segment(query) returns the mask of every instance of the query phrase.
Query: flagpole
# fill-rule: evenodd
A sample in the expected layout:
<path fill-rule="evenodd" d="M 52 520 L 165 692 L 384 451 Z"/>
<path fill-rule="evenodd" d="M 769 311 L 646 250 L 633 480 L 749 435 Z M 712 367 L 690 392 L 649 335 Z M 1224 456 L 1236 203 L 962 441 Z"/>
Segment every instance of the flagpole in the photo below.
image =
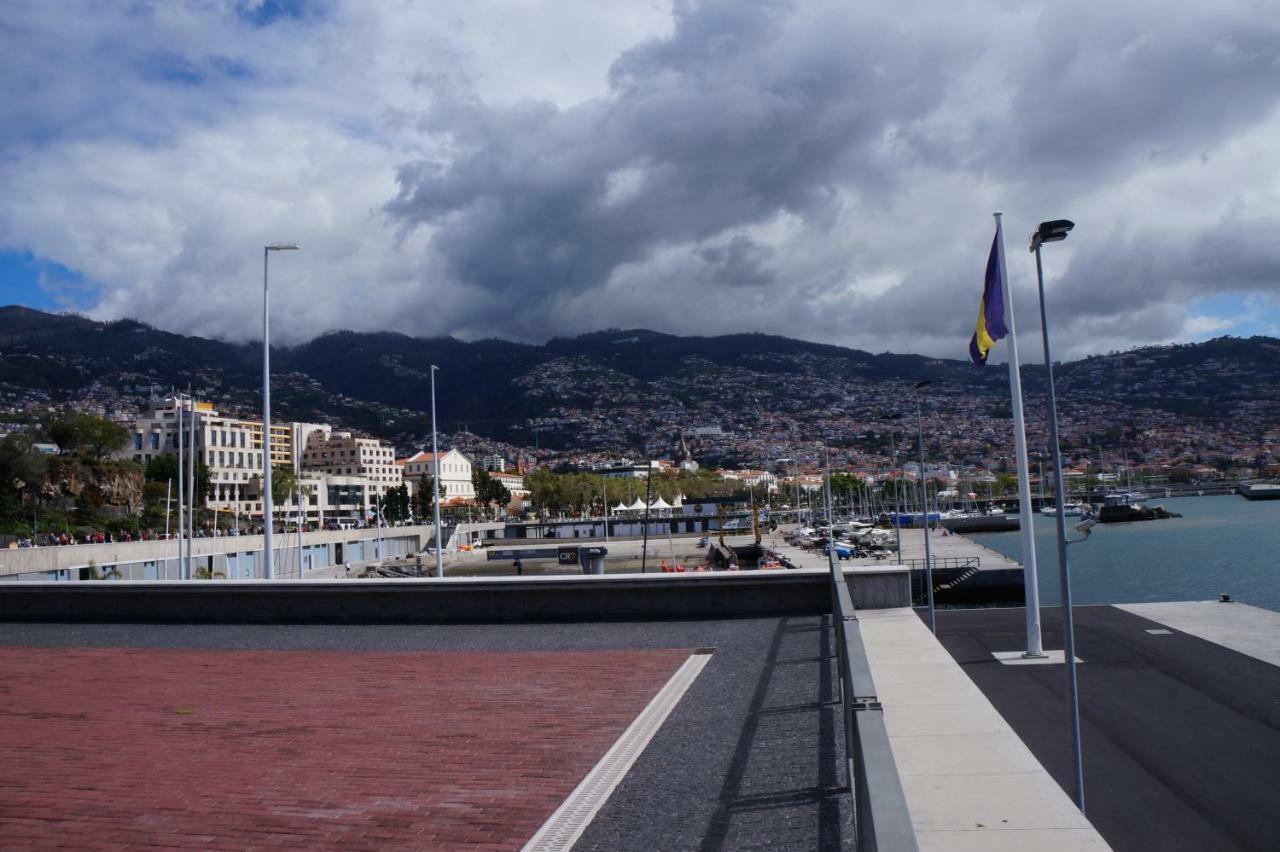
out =
<path fill-rule="evenodd" d="M 1033 519 L 1020 371 L 1015 322 L 1010 282 L 1006 272 L 1002 225 L 1002 213 L 994 212 L 996 222 L 999 272 L 1002 285 L 1004 310 L 1009 344 L 1009 367 L 1020 513 L 1019 520 L 1022 537 L 1026 625 L 1026 645 L 1025 658 L 1045 658 L 1042 642 L 1037 568 L 1033 524 Z"/>

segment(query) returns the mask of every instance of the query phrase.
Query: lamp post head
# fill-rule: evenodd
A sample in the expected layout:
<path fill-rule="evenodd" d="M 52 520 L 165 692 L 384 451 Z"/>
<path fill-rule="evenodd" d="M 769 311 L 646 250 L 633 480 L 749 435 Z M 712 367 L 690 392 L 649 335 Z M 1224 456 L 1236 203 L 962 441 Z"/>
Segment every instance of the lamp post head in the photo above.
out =
<path fill-rule="evenodd" d="M 1069 232 L 1073 229 L 1074 223 L 1068 220 L 1053 220 L 1042 222 L 1031 236 L 1030 241 L 1030 251 L 1034 252 L 1044 243 L 1064 240 Z"/>
<path fill-rule="evenodd" d="M 289 243 L 288 244 L 281 243 L 277 244 L 269 244 L 264 247 L 267 252 L 274 251 L 300 250 L 300 245 Z"/>
<path fill-rule="evenodd" d="M 914 385 L 914 389 L 918 391 L 931 384 L 932 384 L 931 380 L 919 380 Z"/>

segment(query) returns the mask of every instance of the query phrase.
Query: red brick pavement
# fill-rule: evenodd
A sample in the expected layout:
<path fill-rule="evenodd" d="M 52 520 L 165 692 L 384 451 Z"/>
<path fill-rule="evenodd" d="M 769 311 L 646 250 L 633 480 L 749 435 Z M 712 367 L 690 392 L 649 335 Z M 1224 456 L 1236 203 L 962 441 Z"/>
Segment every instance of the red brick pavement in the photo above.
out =
<path fill-rule="evenodd" d="M 532 652 L 322 652 L 0 648 L 0 849 L 55 848 L 119 849 L 158 846 L 191 848 L 516 849 L 531 836 L 687 657 L 688 651 Z"/>

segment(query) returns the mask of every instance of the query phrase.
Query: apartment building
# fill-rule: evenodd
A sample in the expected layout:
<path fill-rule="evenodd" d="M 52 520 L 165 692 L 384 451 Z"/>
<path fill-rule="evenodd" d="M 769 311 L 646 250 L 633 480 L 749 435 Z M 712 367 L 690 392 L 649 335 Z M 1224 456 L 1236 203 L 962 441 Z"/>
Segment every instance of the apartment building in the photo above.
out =
<path fill-rule="evenodd" d="M 270 453 L 273 467 L 299 467 L 304 487 L 304 515 L 313 522 L 332 517 L 363 521 L 386 490 L 398 486 L 402 481 L 393 450 L 372 439 L 355 438 L 345 432 L 334 433 L 327 424 L 289 422 L 272 424 Z M 209 467 L 210 491 L 205 505 L 218 511 L 260 520 L 262 515 L 261 478 L 263 466 L 262 422 L 219 415 L 210 403 L 197 401 L 194 406 L 195 456 Z M 129 444 L 116 457 L 132 459 L 144 465 L 157 456 L 176 454 L 180 427 L 185 461 L 192 420 L 189 404 L 169 398 L 138 415 L 131 429 Z M 277 509 L 280 517 L 293 517 L 298 507 L 292 494 Z"/>
<path fill-rule="evenodd" d="M 380 498 L 389 489 L 399 487 L 404 477 L 402 466 L 398 463 L 393 449 L 376 439 L 355 437 L 349 432 L 331 432 L 327 434 L 321 429 L 309 433 L 308 441 L 300 456 L 302 470 L 325 473 L 337 476 L 362 476 L 368 481 L 371 500 L 375 495 Z"/>
<path fill-rule="evenodd" d="M 130 431 L 130 442 L 116 457 L 132 459 L 145 465 L 157 456 L 177 454 L 180 428 L 185 461 L 194 417 L 195 451 L 197 459 L 204 462 L 210 470 L 209 506 L 224 511 L 250 514 L 262 512 L 260 490 L 252 481 L 261 475 L 263 463 L 262 423 L 220 415 L 210 403 L 195 401 L 193 413 L 188 403 L 169 398 L 140 414 Z M 293 454 L 292 429 L 290 424 L 272 425 L 271 455 L 273 464 L 289 464 Z"/>

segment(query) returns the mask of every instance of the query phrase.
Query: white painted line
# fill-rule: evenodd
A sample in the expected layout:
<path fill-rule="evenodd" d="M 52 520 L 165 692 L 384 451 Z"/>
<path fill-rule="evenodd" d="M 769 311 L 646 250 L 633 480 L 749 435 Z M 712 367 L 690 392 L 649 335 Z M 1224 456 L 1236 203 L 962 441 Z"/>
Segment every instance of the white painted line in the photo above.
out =
<path fill-rule="evenodd" d="M 524 852 L 558 852 L 571 849 L 704 667 L 711 658 L 708 653 L 697 653 L 688 658 L 568 797 L 524 846 Z"/>
<path fill-rule="evenodd" d="M 1156 635 L 1172 635 L 1173 631 L 1167 629 L 1158 628 L 1154 629 L 1148 629 L 1144 630 L 1149 634 Z"/>
<path fill-rule="evenodd" d="M 993 657 L 1005 665 L 1036 665 L 1065 664 L 1065 654 L 1063 650 L 1045 650 L 1045 656 L 1040 658 L 1026 658 L 1023 651 L 992 652 Z M 1080 657 L 1075 657 L 1077 663 L 1083 663 Z"/>

